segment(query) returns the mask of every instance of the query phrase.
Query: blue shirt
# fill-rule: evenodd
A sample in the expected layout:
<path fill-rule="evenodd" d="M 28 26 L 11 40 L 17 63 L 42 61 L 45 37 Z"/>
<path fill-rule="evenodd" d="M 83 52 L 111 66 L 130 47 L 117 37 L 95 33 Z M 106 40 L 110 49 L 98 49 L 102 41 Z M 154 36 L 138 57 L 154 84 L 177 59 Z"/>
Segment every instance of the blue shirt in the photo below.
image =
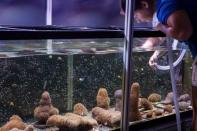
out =
<path fill-rule="evenodd" d="M 157 15 L 158 19 L 161 23 L 165 25 L 167 24 L 167 20 L 170 15 L 174 12 L 180 10 L 185 10 L 189 17 L 192 25 L 193 27 L 193 33 L 190 39 L 186 41 L 186 44 L 188 44 L 193 57 L 197 56 L 197 0 L 157 0 L 157 7 L 156 5 L 157 11 Z"/>

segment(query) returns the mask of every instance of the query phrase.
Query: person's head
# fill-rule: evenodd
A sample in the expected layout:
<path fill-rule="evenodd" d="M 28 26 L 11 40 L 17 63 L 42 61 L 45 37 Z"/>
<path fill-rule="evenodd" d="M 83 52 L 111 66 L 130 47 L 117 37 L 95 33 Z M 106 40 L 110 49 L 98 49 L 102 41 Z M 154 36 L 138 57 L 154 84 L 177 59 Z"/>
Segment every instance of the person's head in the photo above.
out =
<path fill-rule="evenodd" d="M 135 0 L 135 9 L 134 16 L 137 21 L 143 22 L 152 20 L 154 12 L 155 12 L 155 4 L 156 0 Z M 121 0 L 121 14 L 124 14 L 126 6 L 126 0 Z"/>

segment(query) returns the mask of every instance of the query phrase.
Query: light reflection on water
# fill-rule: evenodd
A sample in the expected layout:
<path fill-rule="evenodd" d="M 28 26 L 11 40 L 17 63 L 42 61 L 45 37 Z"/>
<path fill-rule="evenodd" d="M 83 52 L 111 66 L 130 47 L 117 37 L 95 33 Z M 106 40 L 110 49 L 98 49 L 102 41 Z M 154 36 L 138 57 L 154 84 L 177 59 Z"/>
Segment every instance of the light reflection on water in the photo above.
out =
<path fill-rule="evenodd" d="M 122 38 L 115 38 L 111 39 L 78 39 L 58 40 L 52 40 L 52 44 L 53 52 L 47 50 L 47 40 L 8 40 L 0 41 L 0 58 L 15 57 L 27 56 L 40 55 L 53 54 L 57 54 L 61 55 L 61 54 L 65 55 L 82 54 L 102 54 L 119 53 L 123 53 L 124 49 L 124 43 Z M 168 51 L 167 50 L 166 44 L 152 48 L 141 48 L 141 46 L 147 38 L 136 38 L 134 39 L 133 48 L 133 52 L 146 52 L 158 50 L 164 51 Z M 182 50 L 182 47 L 179 47 L 175 50 Z"/>

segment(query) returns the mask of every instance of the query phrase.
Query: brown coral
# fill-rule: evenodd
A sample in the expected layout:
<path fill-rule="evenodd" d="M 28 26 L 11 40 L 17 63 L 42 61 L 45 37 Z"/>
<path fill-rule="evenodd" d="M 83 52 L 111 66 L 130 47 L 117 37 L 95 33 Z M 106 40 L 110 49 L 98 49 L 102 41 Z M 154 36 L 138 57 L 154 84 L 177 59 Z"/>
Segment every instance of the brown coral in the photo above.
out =
<path fill-rule="evenodd" d="M 157 109 L 158 110 L 154 110 L 154 115 L 157 116 L 163 115 L 163 112 L 161 110 Z"/>
<path fill-rule="evenodd" d="M 139 104 L 140 102 L 140 107 L 144 108 L 146 110 L 152 110 L 153 108 L 153 106 L 151 102 L 150 102 L 145 98 L 141 98 Z"/>
<path fill-rule="evenodd" d="M 35 128 L 31 125 L 28 126 L 23 130 L 17 128 L 13 128 L 12 130 L 9 131 L 33 131 L 34 129 Z"/>
<path fill-rule="evenodd" d="M 174 104 L 173 99 L 173 92 L 169 92 L 166 97 L 164 101 L 161 101 L 162 104 Z"/>
<path fill-rule="evenodd" d="M 152 118 L 153 116 L 153 110 L 151 110 L 149 111 L 148 112 L 146 115 L 146 118 Z"/>
<path fill-rule="evenodd" d="M 25 129 L 27 125 L 26 125 L 18 115 L 14 115 L 11 117 L 10 118 L 9 122 L 7 122 L 1 129 L 0 127 L 0 131 L 8 131 L 14 128 L 15 128 L 23 130 Z"/>
<path fill-rule="evenodd" d="M 185 102 L 190 100 L 190 98 L 189 94 L 185 94 L 181 95 L 178 99 L 178 101 L 185 101 Z"/>
<path fill-rule="evenodd" d="M 173 106 L 171 105 L 165 105 L 164 108 L 164 112 L 172 113 L 173 111 Z"/>
<path fill-rule="evenodd" d="M 160 102 L 161 100 L 161 95 L 160 95 L 156 93 L 154 93 L 150 94 L 150 96 L 148 97 L 148 101 L 153 102 L 153 103 L 156 102 Z"/>
<path fill-rule="evenodd" d="M 191 104 L 184 101 L 180 101 L 182 102 L 179 102 L 179 109 L 183 111 L 187 109 L 190 105 Z"/>
<path fill-rule="evenodd" d="M 162 110 L 157 109 L 155 110 L 149 110 L 146 115 L 146 118 L 156 118 L 158 116 L 164 115 L 163 114 Z"/>
<path fill-rule="evenodd" d="M 40 123 L 45 123 L 50 116 L 54 115 L 59 114 L 59 110 L 57 108 L 53 107 L 52 103 L 51 102 L 51 98 L 48 92 L 46 91 L 42 94 L 41 99 L 39 103 L 39 106 L 35 108 L 34 112 L 34 116 L 38 121 Z"/>
<path fill-rule="evenodd" d="M 121 111 L 122 101 L 122 90 L 120 89 L 118 90 L 116 90 L 114 94 L 115 100 L 115 111 Z"/>
<path fill-rule="evenodd" d="M 98 125 L 96 120 L 93 119 L 80 116 L 73 113 L 67 113 L 63 116 L 59 115 L 54 115 L 50 117 L 49 118 L 47 121 L 47 125 L 52 126 L 56 126 L 60 128 L 61 131 L 61 129 L 69 131 L 70 130 L 90 130 L 94 127 Z"/>
<path fill-rule="evenodd" d="M 140 120 L 141 118 L 141 117 L 140 113 L 138 109 L 139 99 L 139 90 L 140 86 L 139 83 L 135 82 L 137 83 L 133 83 L 131 86 L 131 91 L 129 103 L 129 120 L 132 121 Z"/>
<path fill-rule="evenodd" d="M 88 113 L 88 111 L 86 107 L 81 103 L 78 103 L 74 105 L 74 109 L 73 113 L 83 116 L 86 116 Z"/>
<path fill-rule="evenodd" d="M 98 107 L 96 107 L 92 109 L 92 114 L 93 118 L 94 118 L 99 122 L 97 123 L 101 123 L 101 124 L 113 127 L 115 126 L 119 126 L 121 118 L 121 112 L 117 111 L 111 111 Z"/>
<path fill-rule="evenodd" d="M 108 96 L 107 90 L 104 88 L 99 88 L 99 90 L 96 98 L 97 104 L 97 106 L 105 109 L 108 109 L 110 104 L 110 98 Z"/>
<path fill-rule="evenodd" d="M 25 131 L 33 131 L 34 129 L 35 128 L 31 125 L 27 126 L 24 130 Z"/>

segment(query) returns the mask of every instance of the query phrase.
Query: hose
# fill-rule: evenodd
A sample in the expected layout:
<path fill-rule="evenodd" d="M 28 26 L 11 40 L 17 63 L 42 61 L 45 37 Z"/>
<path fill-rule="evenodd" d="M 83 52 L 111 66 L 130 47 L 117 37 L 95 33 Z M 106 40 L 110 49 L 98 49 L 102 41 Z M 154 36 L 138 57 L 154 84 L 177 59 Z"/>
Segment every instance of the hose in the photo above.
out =
<path fill-rule="evenodd" d="M 181 121 L 180 117 L 179 106 L 177 96 L 176 82 L 175 79 L 174 67 L 172 66 L 174 66 L 173 63 L 173 59 L 172 48 L 169 42 L 167 43 L 168 49 L 169 62 L 170 70 L 170 74 L 172 87 L 173 93 L 173 99 L 175 107 L 176 117 L 177 127 L 177 131 L 181 131 L 182 130 L 181 127 Z"/>
<path fill-rule="evenodd" d="M 186 52 L 186 49 L 183 49 L 181 52 L 180 56 L 178 58 L 174 63 L 173 61 L 173 67 L 176 67 L 182 60 Z M 170 65 L 165 66 L 159 65 L 157 63 L 156 67 L 157 69 L 162 70 L 170 70 Z M 172 45 L 172 49 L 175 50 L 177 49 L 178 41 L 176 40 L 175 39 Z"/>

